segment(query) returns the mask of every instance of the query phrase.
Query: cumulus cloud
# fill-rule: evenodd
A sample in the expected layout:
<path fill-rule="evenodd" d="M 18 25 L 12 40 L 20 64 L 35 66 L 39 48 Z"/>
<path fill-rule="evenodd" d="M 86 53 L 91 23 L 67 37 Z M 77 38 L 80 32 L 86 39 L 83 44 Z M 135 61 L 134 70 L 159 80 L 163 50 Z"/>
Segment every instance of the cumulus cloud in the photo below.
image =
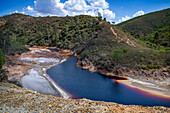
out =
<path fill-rule="evenodd" d="M 77 15 L 86 15 L 97 16 L 99 11 L 101 14 L 101 15 L 109 20 L 111 20 L 115 18 L 115 13 L 114 13 L 108 9 L 109 7 L 109 3 L 108 3 L 104 0 L 68 0 L 63 3 L 59 0 L 36 0 L 35 2 L 34 0 L 34 5 L 33 7 L 27 6 L 28 7 L 24 10 L 29 13 L 30 13 L 35 16 L 45 16 L 49 15 L 64 16 L 68 15 L 72 16 Z"/>
<path fill-rule="evenodd" d="M 117 24 L 127 20 L 131 19 L 132 18 L 126 15 L 127 16 L 123 17 L 116 22 L 114 23 Z M 139 16 L 144 15 L 144 11 L 141 10 L 137 12 L 132 16 L 135 17 Z"/>
<path fill-rule="evenodd" d="M 32 8 L 29 6 L 25 9 L 31 12 L 33 12 L 33 8 Z"/>
<path fill-rule="evenodd" d="M 87 2 L 89 2 L 92 7 L 95 8 L 100 8 L 105 9 L 109 8 L 109 4 L 104 0 L 87 0 Z"/>
<path fill-rule="evenodd" d="M 89 9 L 91 7 L 87 5 L 85 1 L 86 0 L 80 0 L 82 1 L 78 0 L 69 0 L 65 2 L 64 5 L 64 9 L 71 12 L 83 12 Z"/>
<path fill-rule="evenodd" d="M 127 16 L 123 17 L 116 22 L 115 24 L 117 24 L 127 20 L 131 18 L 130 17 L 126 15 Z"/>
<path fill-rule="evenodd" d="M 137 12 L 132 16 L 135 17 L 139 16 L 144 15 L 144 11 L 141 10 Z"/>

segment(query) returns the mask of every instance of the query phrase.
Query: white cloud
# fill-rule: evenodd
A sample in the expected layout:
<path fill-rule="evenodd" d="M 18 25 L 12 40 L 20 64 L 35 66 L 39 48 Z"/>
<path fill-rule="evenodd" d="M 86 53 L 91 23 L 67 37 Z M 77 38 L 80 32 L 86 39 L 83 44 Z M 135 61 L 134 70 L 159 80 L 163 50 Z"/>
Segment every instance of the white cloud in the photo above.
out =
<path fill-rule="evenodd" d="M 69 0 L 65 2 L 64 5 L 64 9 L 71 12 L 83 12 L 91 8 L 90 7 L 90 6 L 87 5 L 85 1 L 86 0 L 80 0 L 82 1 L 78 0 Z"/>
<path fill-rule="evenodd" d="M 108 10 L 104 10 L 103 13 L 103 17 L 106 17 L 108 19 L 114 19 L 115 17 L 115 13 L 114 13 L 111 11 L 107 9 Z"/>
<path fill-rule="evenodd" d="M 132 16 L 135 17 L 139 16 L 144 15 L 144 11 L 141 10 L 137 12 Z"/>
<path fill-rule="evenodd" d="M 9 14 L 16 13 L 20 13 L 24 14 L 25 12 L 24 11 L 20 12 L 17 10 Z"/>
<path fill-rule="evenodd" d="M 99 11 L 101 13 L 103 17 L 108 18 L 106 19 L 111 20 L 115 18 L 115 13 L 114 13 L 107 8 L 109 8 L 109 4 L 104 0 L 68 0 L 63 3 L 58 0 L 36 0 L 35 2 L 34 0 L 34 5 L 33 7 L 27 6 L 28 7 L 24 10 L 28 13 L 32 14 L 34 16 L 45 16 L 49 15 L 64 16 L 68 15 L 72 16 L 77 15 L 86 15 L 97 16 Z"/>
<path fill-rule="evenodd" d="M 91 5 L 93 8 L 100 8 L 105 9 L 109 8 L 109 4 L 104 0 L 87 0 Z"/>
<path fill-rule="evenodd" d="M 18 10 L 16 10 L 15 13 L 18 13 Z"/>
<path fill-rule="evenodd" d="M 31 12 L 33 12 L 33 8 L 32 8 L 29 6 L 25 9 Z"/>
<path fill-rule="evenodd" d="M 120 23 L 129 19 L 131 18 L 126 15 L 127 16 L 123 17 L 116 22 L 114 23 L 116 24 Z"/>
<path fill-rule="evenodd" d="M 116 22 L 114 23 L 117 24 L 130 19 L 132 17 L 129 17 L 126 15 L 127 16 L 123 17 Z M 137 12 L 132 16 L 135 17 L 139 16 L 144 15 L 144 11 L 141 10 Z"/>

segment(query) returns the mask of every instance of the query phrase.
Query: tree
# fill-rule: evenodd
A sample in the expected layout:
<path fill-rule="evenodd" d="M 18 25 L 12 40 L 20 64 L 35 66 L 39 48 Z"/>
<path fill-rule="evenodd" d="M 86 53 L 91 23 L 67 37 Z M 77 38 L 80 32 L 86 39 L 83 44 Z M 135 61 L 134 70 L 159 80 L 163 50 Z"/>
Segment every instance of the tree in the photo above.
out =
<path fill-rule="evenodd" d="M 106 18 L 104 18 L 104 21 L 106 21 Z"/>
<path fill-rule="evenodd" d="M 9 72 L 5 69 L 2 69 L 3 65 L 5 62 L 5 56 L 2 50 L 0 48 L 0 82 L 5 81 L 9 80 L 8 79 L 8 78 L 7 74 Z"/>
<path fill-rule="evenodd" d="M 154 37 L 154 41 L 157 46 L 159 43 L 159 36 L 158 32 L 156 32 Z"/>
<path fill-rule="evenodd" d="M 100 12 L 98 12 L 98 20 L 101 21 L 102 21 L 102 17 Z"/>
<path fill-rule="evenodd" d="M 0 70 L 5 62 L 5 56 L 1 49 L 0 50 Z"/>
<path fill-rule="evenodd" d="M 118 65 L 119 60 L 121 60 L 124 56 L 123 52 L 116 50 L 117 51 L 113 51 L 111 54 L 112 59 L 115 63 L 116 61 Z"/>
<path fill-rule="evenodd" d="M 9 80 L 8 79 L 8 75 L 6 74 L 10 73 L 5 69 L 0 69 L 0 82 L 5 81 Z"/>
<path fill-rule="evenodd" d="M 115 25 L 115 22 L 113 22 L 111 23 Z"/>

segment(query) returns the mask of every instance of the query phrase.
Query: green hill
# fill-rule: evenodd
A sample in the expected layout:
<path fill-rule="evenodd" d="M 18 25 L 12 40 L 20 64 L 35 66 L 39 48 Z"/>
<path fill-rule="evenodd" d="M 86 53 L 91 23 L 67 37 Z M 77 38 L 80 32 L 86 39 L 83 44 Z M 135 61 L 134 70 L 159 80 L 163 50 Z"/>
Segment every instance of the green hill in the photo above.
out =
<path fill-rule="evenodd" d="M 170 8 L 167 9 L 151 13 L 141 16 L 137 17 L 127 21 L 121 23 L 117 25 L 120 28 L 127 32 L 133 36 L 137 39 L 141 40 L 145 43 L 150 47 L 155 48 L 160 48 L 161 45 L 163 49 L 164 48 L 168 49 L 170 46 Z"/>
<path fill-rule="evenodd" d="M 169 61 L 168 57 L 169 53 L 150 49 L 141 45 L 142 44 L 130 35 L 125 33 L 119 29 L 115 26 L 103 20 L 101 21 L 96 17 L 94 17 L 83 15 L 72 17 L 66 16 L 68 17 L 34 17 L 21 14 L 11 14 L 13 15 L 8 15 L 0 18 L 0 48 L 7 54 L 15 54 L 16 52 L 20 53 L 25 50 L 23 45 L 28 45 L 32 46 L 36 45 L 43 46 L 54 46 L 63 49 L 68 49 L 76 52 L 80 57 L 81 61 L 91 62 L 98 70 L 103 69 L 109 70 L 115 67 L 143 68 L 145 69 L 154 68 L 158 68 L 162 66 L 166 67 L 168 65 Z"/>

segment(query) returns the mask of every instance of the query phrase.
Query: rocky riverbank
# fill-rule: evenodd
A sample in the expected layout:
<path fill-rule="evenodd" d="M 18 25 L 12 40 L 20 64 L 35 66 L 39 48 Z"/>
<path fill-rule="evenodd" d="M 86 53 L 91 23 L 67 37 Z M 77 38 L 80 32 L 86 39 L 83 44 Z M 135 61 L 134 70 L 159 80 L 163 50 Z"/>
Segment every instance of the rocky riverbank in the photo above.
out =
<path fill-rule="evenodd" d="M 77 66 L 82 68 L 83 69 L 87 69 L 92 72 L 98 72 L 101 74 L 110 78 L 120 78 L 124 79 L 125 76 L 128 79 L 126 80 L 117 80 L 117 81 L 132 87 L 137 88 L 141 90 L 143 90 L 153 94 L 170 98 L 170 72 L 166 68 L 146 70 L 140 69 L 131 69 L 123 67 L 115 67 L 109 70 L 105 69 L 99 69 L 99 67 L 95 66 L 87 59 L 86 59 L 82 61 L 78 55 L 77 54 L 73 54 L 78 58 L 78 61 Z"/>
<path fill-rule="evenodd" d="M 84 112 L 91 112 L 110 113 L 115 113 L 113 112 L 120 113 L 168 113 L 170 112 L 170 108 L 163 107 L 159 106 L 151 107 L 145 107 L 134 105 L 126 105 L 118 104 L 111 102 L 93 101 L 85 99 L 77 99 L 79 100 L 73 99 L 65 99 L 60 97 L 56 97 L 51 95 L 45 95 L 38 93 L 35 91 L 27 90 L 23 88 L 21 88 L 13 84 L 7 83 L 2 83 L 1 81 L 0 86 L 0 112 L 7 112 L 11 113 L 11 112 L 15 113 L 22 112 L 28 113 L 26 112 L 44 112 L 48 113 L 59 112 L 79 112 L 77 113 Z"/>
<path fill-rule="evenodd" d="M 46 74 L 46 69 L 54 65 L 56 65 L 63 62 L 64 61 L 68 58 L 67 52 L 55 52 L 48 49 L 54 49 L 56 48 L 38 47 L 32 47 L 28 49 L 31 50 L 27 52 L 20 55 L 10 56 L 7 57 L 7 62 L 4 68 L 7 68 L 9 71 L 9 81 L 29 90 L 33 90 L 38 92 L 42 94 L 53 95 L 60 97 L 70 98 L 70 95 L 63 91 L 59 86 L 55 85 L 51 79 Z"/>

